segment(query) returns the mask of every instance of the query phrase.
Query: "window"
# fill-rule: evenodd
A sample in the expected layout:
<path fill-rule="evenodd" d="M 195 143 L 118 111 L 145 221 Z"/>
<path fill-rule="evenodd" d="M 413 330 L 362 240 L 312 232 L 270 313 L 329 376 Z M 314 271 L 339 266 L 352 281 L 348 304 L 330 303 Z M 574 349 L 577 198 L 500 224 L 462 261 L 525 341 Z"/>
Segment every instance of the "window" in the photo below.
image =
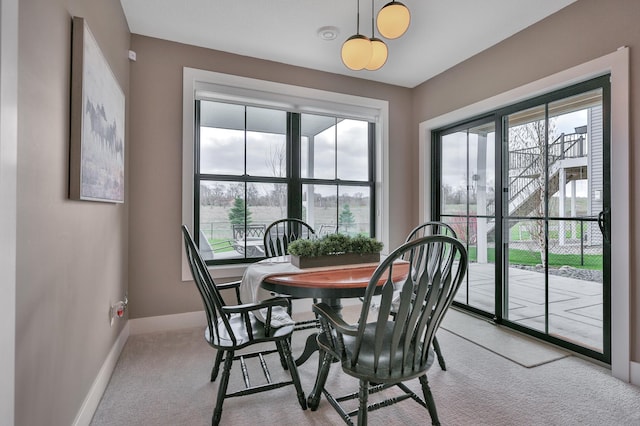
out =
<path fill-rule="evenodd" d="M 280 218 L 295 217 L 306 221 L 321 235 L 336 232 L 374 236 L 384 243 L 387 239 L 386 210 L 383 206 L 386 184 L 382 180 L 386 167 L 380 159 L 386 158 L 386 139 L 387 102 L 185 68 L 184 84 L 183 219 L 198 239 L 201 251 L 209 264 L 220 267 L 218 277 L 240 275 L 239 264 L 258 260 L 264 256 L 262 237 L 267 225 Z M 186 125 L 189 121 L 196 124 L 190 128 Z M 183 280 L 188 277 L 183 267 Z M 237 269 L 229 271 L 235 263 Z"/>
<path fill-rule="evenodd" d="M 302 218 L 320 233 L 338 232 L 342 233 L 375 235 L 372 211 L 374 193 L 373 150 L 374 124 L 366 121 L 339 117 L 308 114 L 203 99 L 196 101 L 196 133 L 194 201 L 196 232 L 211 264 L 230 263 L 265 257 L 262 241 L 265 228 L 273 221 L 286 217 Z"/>

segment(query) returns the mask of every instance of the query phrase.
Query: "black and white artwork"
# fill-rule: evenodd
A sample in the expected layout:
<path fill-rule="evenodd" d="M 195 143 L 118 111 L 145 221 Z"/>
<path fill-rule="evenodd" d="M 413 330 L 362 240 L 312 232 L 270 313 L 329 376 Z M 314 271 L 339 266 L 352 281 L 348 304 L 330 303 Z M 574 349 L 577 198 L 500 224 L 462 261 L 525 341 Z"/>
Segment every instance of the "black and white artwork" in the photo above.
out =
<path fill-rule="evenodd" d="M 83 18 L 73 18 L 72 75 L 72 118 L 70 164 L 70 197 L 74 199 L 120 203 L 124 202 L 124 173 L 125 97 L 97 43 Z"/>

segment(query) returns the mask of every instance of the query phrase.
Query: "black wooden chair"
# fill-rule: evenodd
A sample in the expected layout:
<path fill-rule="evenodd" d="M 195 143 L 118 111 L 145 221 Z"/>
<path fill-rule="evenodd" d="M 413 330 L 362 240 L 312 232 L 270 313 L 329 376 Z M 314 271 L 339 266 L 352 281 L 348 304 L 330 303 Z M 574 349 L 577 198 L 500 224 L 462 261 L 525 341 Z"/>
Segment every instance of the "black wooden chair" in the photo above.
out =
<path fill-rule="evenodd" d="M 299 239 L 313 239 L 317 236 L 314 230 L 308 223 L 296 218 L 286 218 L 275 221 L 268 225 L 264 233 L 263 244 L 264 242 L 265 256 L 268 258 L 287 255 L 287 250 L 290 243 Z M 301 356 L 297 361 L 298 366 L 304 362 L 313 353 L 315 346 L 314 336 L 310 335 Z M 296 321 L 294 330 L 298 331 L 313 328 L 319 328 L 319 321 L 315 320 Z M 316 298 L 312 302 L 317 303 Z M 289 314 L 293 313 L 289 310 Z"/>
<path fill-rule="evenodd" d="M 419 225 L 412 230 L 408 235 L 405 241 L 406 242 L 422 237 L 430 235 L 445 235 L 450 236 L 457 239 L 456 233 L 452 227 L 448 224 L 443 222 L 437 221 L 428 221 Z"/>
<path fill-rule="evenodd" d="M 454 230 L 451 226 L 443 222 L 435 221 L 429 221 L 421 224 L 416 227 L 410 232 L 405 241 L 406 242 L 429 235 L 445 235 L 457 238 L 456 232 Z M 441 369 L 446 371 L 446 363 L 441 351 L 437 336 L 434 336 L 433 341 L 433 346 L 437 357 L 438 363 Z M 392 315 L 395 315 L 397 308 L 395 307 L 396 303 L 392 303 Z M 395 297 L 399 297 L 399 292 Z"/>
<path fill-rule="evenodd" d="M 300 219 L 292 218 L 284 218 L 276 221 L 268 225 L 265 230 L 263 240 L 265 255 L 268 258 L 286 255 L 289 244 L 294 241 L 300 239 L 313 239 L 316 235 L 314 229 L 308 224 Z"/>
<path fill-rule="evenodd" d="M 216 381 L 220 364 L 224 361 L 216 402 L 212 418 L 212 425 L 218 425 L 221 418 L 223 402 L 225 398 L 241 396 L 272 390 L 283 386 L 294 385 L 299 403 L 303 410 L 307 408 L 306 400 L 301 385 L 297 369 L 291 353 L 289 342 L 294 326 L 275 328 L 270 327 L 272 311 L 275 307 L 288 308 L 290 303 L 287 299 L 277 298 L 260 303 L 251 303 L 239 305 L 226 305 L 219 291 L 224 288 L 238 288 L 239 282 L 221 285 L 216 285 L 209 274 L 206 264 L 200 255 L 186 226 L 182 224 L 182 229 L 187 257 L 194 280 L 201 295 L 207 319 L 205 338 L 209 345 L 217 350 L 214 366 L 209 380 Z M 292 380 L 272 383 L 264 355 L 278 351 L 281 360 L 284 360 L 291 375 Z M 251 386 L 245 360 L 258 356 L 266 380 L 266 384 Z M 227 394 L 231 368 L 234 361 L 240 361 L 246 389 Z M 259 343 L 263 349 L 264 343 L 274 343 L 275 349 L 251 352 L 243 351 L 241 355 L 235 356 L 236 351 Z M 266 309 L 266 320 L 264 324 L 256 319 L 253 312 L 259 309 Z"/>
<path fill-rule="evenodd" d="M 434 425 L 440 425 L 434 399 L 429 386 L 426 374 L 435 358 L 432 348 L 432 340 L 464 277 L 467 267 L 467 253 L 463 244 L 458 240 L 448 236 L 436 235 L 416 239 L 402 245 L 392 252 L 376 269 L 367 287 L 358 323 L 353 325 L 348 324 L 329 305 L 322 303 L 314 305 L 313 309 L 321 321 L 324 330 L 318 337 L 321 360 L 315 386 L 308 399 L 311 410 L 317 409 L 322 393 L 348 424 L 353 424 L 352 417 L 357 416 L 357 425 L 366 425 L 368 412 L 410 398 L 427 408 Z M 342 397 L 334 397 L 324 388 L 330 368 L 334 359 L 339 360 L 344 373 L 359 379 L 359 392 Z M 394 287 L 391 272 L 394 267 L 394 262 L 401 259 L 410 262 L 410 272 L 402 283 L 401 298 L 395 317 L 390 316 Z M 383 391 L 394 386 L 400 388 L 404 393 L 386 400 L 368 405 L 368 393 Z M 423 400 L 410 390 L 403 382 L 418 377 L 422 386 Z M 346 413 L 340 402 L 359 398 L 359 407 L 357 411 Z M 373 294 L 381 292 L 381 300 L 378 309 L 371 309 Z"/>

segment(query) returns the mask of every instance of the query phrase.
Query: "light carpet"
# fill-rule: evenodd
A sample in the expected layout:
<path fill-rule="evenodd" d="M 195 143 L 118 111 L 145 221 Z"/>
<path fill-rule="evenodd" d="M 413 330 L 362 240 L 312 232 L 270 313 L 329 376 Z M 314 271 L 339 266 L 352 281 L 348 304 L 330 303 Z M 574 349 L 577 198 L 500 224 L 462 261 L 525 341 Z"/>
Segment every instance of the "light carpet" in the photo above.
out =
<path fill-rule="evenodd" d="M 441 328 L 438 338 L 447 363 L 448 371 L 443 371 L 435 364 L 428 374 L 442 424 L 446 426 L 510 426 L 514 425 L 611 426 L 640 425 L 640 389 L 611 377 L 610 370 L 573 356 L 569 356 L 532 368 L 526 368 L 478 345 Z M 178 425 L 199 426 L 210 425 L 218 382 L 208 382 L 215 351 L 204 342 L 203 328 L 191 329 L 131 336 L 125 346 L 108 386 L 93 418 L 91 426 L 174 426 Z M 270 392 L 225 400 L 221 425 L 340 425 L 344 422 L 323 397 L 318 411 L 300 410 L 293 387 L 285 387 Z M 409 400 L 369 413 L 369 425 L 430 425 L 429 412 L 415 402 Z M 336 393 L 357 391 L 357 382 L 341 372 L 339 365 L 334 364 L 326 386 Z M 304 391 L 308 393 L 312 389 L 317 367 L 317 355 L 313 355 L 299 370 Z M 267 360 L 274 380 L 288 374 L 281 369 L 277 355 L 268 355 Z M 239 366 L 234 365 L 229 388 L 238 389 L 242 386 L 242 376 Z M 294 353 L 300 353 L 306 336 L 301 332 L 294 335 Z M 260 382 L 259 366 L 249 363 L 252 381 Z M 419 380 L 406 382 L 410 388 L 419 391 Z M 354 308 L 348 307 L 345 313 L 349 315 Z"/>
<path fill-rule="evenodd" d="M 538 341 L 492 323 L 487 320 L 470 315 L 450 308 L 442 322 L 441 328 L 482 347 L 490 351 L 525 367 L 530 368 L 561 359 L 570 355 L 568 352 Z"/>

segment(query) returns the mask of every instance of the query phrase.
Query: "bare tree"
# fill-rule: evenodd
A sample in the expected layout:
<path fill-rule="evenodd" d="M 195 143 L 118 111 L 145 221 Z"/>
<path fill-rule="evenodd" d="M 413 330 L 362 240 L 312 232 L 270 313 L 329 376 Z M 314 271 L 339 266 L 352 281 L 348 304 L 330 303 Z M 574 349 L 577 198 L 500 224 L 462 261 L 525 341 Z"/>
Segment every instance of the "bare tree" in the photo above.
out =
<path fill-rule="evenodd" d="M 224 185 L 220 184 L 221 183 L 217 183 L 210 187 L 209 188 L 212 198 L 212 204 L 215 205 L 219 206 L 224 205 L 224 197 L 225 189 Z"/>
<path fill-rule="evenodd" d="M 552 117 L 549 121 L 549 129 L 548 133 L 544 119 L 528 122 L 520 125 L 509 127 L 509 148 L 510 152 L 518 151 L 528 161 L 523 161 L 525 173 L 523 173 L 510 182 L 510 186 L 517 179 L 531 179 L 528 194 L 537 198 L 530 200 L 528 215 L 541 219 L 533 220 L 527 224 L 527 228 L 540 255 L 542 265 L 546 264 L 546 238 L 544 217 L 547 195 L 547 177 L 546 168 L 547 144 L 555 138 L 555 121 Z"/>
<path fill-rule="evenodd" d="M 274 177 L 285 177 L 287 172 L 286 167 L 286 162 L 287 158 L 284 144 L 279 144 L 275 146 L 270 145 L 268 154 L 265 159 L 265 163 L 271 171 Z M 273 201 L 280 211 L 280 217 L 286 217 L 287 194 L 286 185 L 274 184 L 273 197 Z"/>
<path fill-rule="evenodd" d="M 230 184 L 227 190 L 227 195 L 228 199 L 244 198 L 244 183 L 237 183 L 235 184 Z"/>
<path fill-rule="evenodd" d="M 215 201 L 214 195 L 212 189 L 212 188 L 207 185 L 201 184 L 200 187 L 200 195 L 199 193 L 200 200 L 200 204 L 203 205 L 213 205 Z"/>

